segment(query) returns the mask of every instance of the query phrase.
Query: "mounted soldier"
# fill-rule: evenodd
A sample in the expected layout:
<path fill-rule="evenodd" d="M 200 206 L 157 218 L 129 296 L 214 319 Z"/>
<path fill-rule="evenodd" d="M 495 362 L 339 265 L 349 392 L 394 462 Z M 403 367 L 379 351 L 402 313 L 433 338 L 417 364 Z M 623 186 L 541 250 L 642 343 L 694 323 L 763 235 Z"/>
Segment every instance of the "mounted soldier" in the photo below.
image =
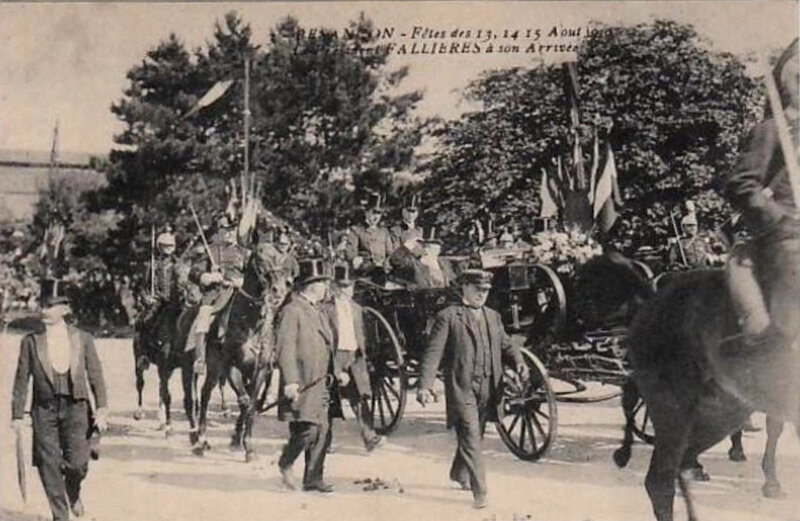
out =
<path fill-rule="evenodd" d="M 419 214 L 418 199 L 418 195 L 413 195 L 408 203 L 404 205 L 401 211 L 402 219 L 401 223 L 392 227 L 390 232 L 393 243 L 396 247 L 404 243 L 409 236 L 413 236 L 422 241 L 423 236 L 423 232 L 422 228 L 418 227 L 416 223 Z"/>
<path fill-rule="evenodd" d="M 168 228 L 159 235 L 156 241 L 156 251 L 147 272 L 143 278 L 144 282 L 140 290 L 140 301 L 144 304 L 142 313 L 137 324 L 137 334 L 143 335 L 153 342 L 145 343 L 159 346 L 166 351 L 170 348 L 169 336 L 180 311 L 181 301 L 179 279 L 179 258 L 175 255 L 176 243 L 175 237 Z M 146 368 L 150 361 L 144 352 L 137 360 L 137 364 Z"/>
<path fill-rule="evenodd" d="M 778 92 L 765 120 L 753 128 L 744 144 L 738 165 L 728 174 L 725 185 L 725 192 L 733 207 L 740 211 L 753 237 L 751 241 L 735 245 L 730 253 L 727 269 L 727 276 L 730 293 L 738 314 L 749 345 L 758 346 L 774 340 L 776 345 L 790 345 L 797 341 L 800 285 L 800 254 L 797 249 L 800 238 L 800 215 L 798 211 L 797 190 L 798 150 L 798 136 L 800 125 L 798 118 L 798 42 L 796 38 L 779 59 L 772 73 Z M 782 137 L 780 128 L 784 123 L 789 127 Z"/>
<path fill-rule="evenodd" d="M 361 273 L 372 274 L 389 271 L 389 265 L 388 260 L 394 249 L 390 233 L 386 228 L 379 225 L 383 215 L 381 196 L 377 193 L 370 193 L 368 200 L 362 202 L 365 214 L 365 224 L 354 226 L 348 236 L 346 257 L 352 264 L 353 269 Z"/>
<path fill-rule="evenodd" d="M 679 264 L 689 268 L 710 266 L 712 254 L 710 250 L 710 246 L 706 239 L 698 235 L 698 220 L 695 212 L 691 210 L 681 220 L 680 224 L 683 235 L 671 244 L 668 254 L 668 261 L 670 265 Z"/>
<path fill-rule="evenodd" d="M 228 320 L 228 305 L 235 290 L 242 286 L 245 264 L 250 252 L 238 243 L 236 225 L 227 215 L 222 215 L 217 222 L 218 234 L 205 252 L 205 256 L 194 263 L 189 275 L 190 280 L 199 284 L 203 295 L 197 316 L 191 326 L 188 341 L 187 349 L 195 348 L 195 362 L 194 369 L 197 374 L 205 374 L 206 354 L 206 335 L 216 314 L 222 312 L 218 332 L 220 339 L 224 336 Z"/>

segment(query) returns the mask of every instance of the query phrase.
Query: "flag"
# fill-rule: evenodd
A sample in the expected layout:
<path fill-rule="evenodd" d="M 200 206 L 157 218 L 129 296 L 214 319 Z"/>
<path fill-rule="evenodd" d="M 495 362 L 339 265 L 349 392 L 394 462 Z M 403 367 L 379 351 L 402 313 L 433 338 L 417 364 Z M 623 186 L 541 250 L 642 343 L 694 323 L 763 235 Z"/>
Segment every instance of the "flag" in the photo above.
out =
<path fill-rule="evenodd" d="M 575 128 L 579 125 L 579 88 L 577 66 L 577 62 L 564 62 L 562 67 L 564 78 L 564 88 L 568 110 L 572 127 Z"/>
<path fill-rule="evenodd" d="M 593 147 L 592 164 L 589 176 L 590 176 L 590 182 L 588 195 L 590 204 L 593 204 L 596 185 L 596 178 L 599 167 L 599 145 L 597 129 L 595 126 L 593 138 Z"/>
<path fill-rule="evenodd" d="M 552 190 L 546 170 L 542 167 L 542 171 L 540 187 L 540 198 L 541 204 L 540 217 L 544 218 L 557 216 L 559 208 Z"/>
<path fill-rule="evenodd" d="M 583 163 L 582 153 L 579 136 L 577 132 L 574 132 L 574 140 L 572 164 L 573 168 L 574 184 L 574 189 L 582 191 L 586 189 L 586 184 L 585 173 Z"/>
<path fill-rule="evenodd" d="M 185 118 L 193 115 L 201 109 L 210 105 L 219 99 L 224 95 L 234 82 L 234 80 L 231 79 L 227 80 L 221 80 L 214 84 L 205 95 L 198 100 L 194 107 L 187 112 L 184 116 Z"/>
<path fill-rule="evenodd" d="M 618 216 L 616 210 L 615 203 L 621 205 L 622 201 L 618 183 L 616 167 L 610 144 L 607 144 L 607 155 L 604 167 L 598 181 L 594 195 L 593 210 L 593 216 L 601 232 L 605 233 L 609 231 L 614 224 Z"/>

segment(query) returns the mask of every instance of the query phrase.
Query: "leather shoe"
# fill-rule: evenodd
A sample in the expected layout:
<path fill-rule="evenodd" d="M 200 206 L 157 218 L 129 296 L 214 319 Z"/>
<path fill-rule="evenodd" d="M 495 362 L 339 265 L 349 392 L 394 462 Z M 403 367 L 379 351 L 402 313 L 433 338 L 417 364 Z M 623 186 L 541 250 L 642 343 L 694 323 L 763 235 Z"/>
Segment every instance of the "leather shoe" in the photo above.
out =
<path fill-rule="evenodd" d="M 380 447 L 385 443 L 385 439 L 382 435 L 378 435 L 373 438 L 365 442 L 365 447 L 367 452 L 371 452 Z"/>
<path fill-rule="evenodd" d="M 473 507 L 476 509 L 483 509 L 487 507 L 488 505 L 488 501 L 486 496 L 484 495 L 476 495 L 474 498 Z"/>
<path fill-rule="evenodd" d="M 334 485 L 322 481 L 320 482 L 311 484 L 307 484 L 303 486 L 304 491 L 317 491 L 323 493 L 332 493 L 334 490 Z"/>
<path fill-rule="evenodd" d="M 84 507 L 80 498 L 71 503 L 70 508 L 74 516 L 79 518 L 84 516 L 85 512 Z"/>
<path fill-rule="evenodd" d="M 282 484 L 289 490 L 297 490 L 297 484 L 293 474 L 291 468 L 280 468 L 281 480 Z"/>

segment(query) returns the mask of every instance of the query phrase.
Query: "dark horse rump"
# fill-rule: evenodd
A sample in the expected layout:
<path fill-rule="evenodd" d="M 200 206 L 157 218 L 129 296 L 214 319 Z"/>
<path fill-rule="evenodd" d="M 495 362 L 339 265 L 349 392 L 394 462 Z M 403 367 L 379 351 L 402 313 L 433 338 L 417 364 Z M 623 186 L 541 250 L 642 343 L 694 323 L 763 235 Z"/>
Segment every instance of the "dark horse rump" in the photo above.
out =
<path fill-rule="evenodd" d="M 629 338 L 629 354 L 633 370 L 632 376 L 646 403 L 655 431 L 655 446 L 646 480 L 646 486 L 658 521 L 671 521 L 676 477 L 684 492 L 690 519 L 695 519 L 686 482 L 678 470 L 682 462 L 694 458 L 739 427 L 752 409 L 796 421 L 800 410 L 800 388 L 798 384 L 798 354 L 787 346 L 764 346 L 749 353 L 742 349 L 734 311 L 721 270 L 700 270 L 681 274 L 642 307 L 631 326 Z"/>

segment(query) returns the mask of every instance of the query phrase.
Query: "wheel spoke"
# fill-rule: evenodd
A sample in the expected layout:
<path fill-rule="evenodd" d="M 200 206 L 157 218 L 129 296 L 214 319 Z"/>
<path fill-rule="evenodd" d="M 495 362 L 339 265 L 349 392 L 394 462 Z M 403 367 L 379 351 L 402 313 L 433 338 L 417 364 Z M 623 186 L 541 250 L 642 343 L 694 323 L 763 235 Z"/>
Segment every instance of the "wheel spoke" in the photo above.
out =
<path fill-rule="evenodd" d="M 535 414 L 534 414 L 530 416 L 530 417 L 542 437 L 545 438 L 547 437 L 547 433 L 538 419 Z"/>
<path fill-rule="evenodd" d="M 534 410 L 534 413 L 544 418 L 545 418 L 549 423 L 550 419 L 549 415 L 537 408 L 538 409 Z"/>
<path fill-rule="evenodd" d="M 390 419 L 394 419 L 395 413 L 391 404 L 391 400 L 389 398 L 388 393 L 385 386 L 380 387 L 382 395 L 385 399 L 386 408 L 389 413 L 390 417 Z"/>
<path fill-rule="evenodd" d="M 395 398 L 399 401 L 400 397 L 398 392 L 394 387 L 393 383 L 392 381 L 387 379 L 389 385 L 386 385 L 385 388 L 392 393 Z"/>
<path fill-rule="evenodd" d="M 510 435 L 512 434 L 515 427 L 520 418 L 521 414 L 517 413 L 512 421 L 510 425 L 507 429 L 507 431 Z"/>
<path fill-rule="evenodd" d="M 533 451 L 536 451 L 537 449 L 536 437 L 532 426 L 531 421 L 529 416 L 525 416 L 524 421 L 524 426 L 528 431 L 530 436 L 531 444 Z"/>
<path fill-rule="evenodd" d="M 385 417 L 384 407 L 383 404 L 383 400 L 381 396 L 378 396 L 377 400 L 378 402 L 379 411 L 381 419 L 381 425 L 385 426 L 387 425 Z M 379 394 L 380 392 L 380 386 L 379 388 Z"/>
<path fill-rule="evenodd" d="M 523 422 L 521 426 L 521 433 L 519 439 L 519 445 L 518 445 L 521 450 L 524 450 L 525 444 L 526 429 L 524 423 L 524 419 Z"/>

